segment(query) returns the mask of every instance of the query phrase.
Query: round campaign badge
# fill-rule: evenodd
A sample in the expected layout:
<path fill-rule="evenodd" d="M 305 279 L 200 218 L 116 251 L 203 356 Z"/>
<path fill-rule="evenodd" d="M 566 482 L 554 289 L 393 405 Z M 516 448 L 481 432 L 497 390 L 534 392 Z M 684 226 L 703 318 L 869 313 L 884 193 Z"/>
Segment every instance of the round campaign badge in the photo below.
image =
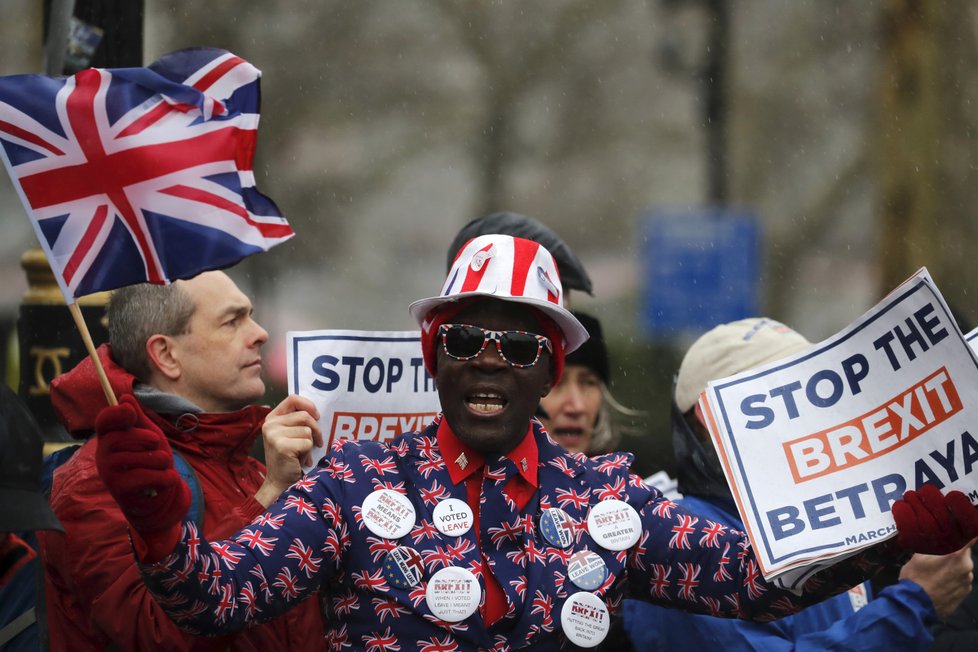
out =
<path fill-rule="evenodd" d="M 567 563 L 568 577 L 574 585 L 583 590 L 590 591 L 597 589 L 604 583 L 608 575 L 607 566 L 600 556 L 592 551 L 583 550 L 575 553 L 570 556 Z"/>
<path fill-rule="evenodd" d="M 604 602 L 598 597 L 592 593 L 582 591 L 571 595 L 565 602 L 561 610 L 561 627 L 568 640 L 574 644 L 583 647 L 593 647 L 599 645 L 605 638 L 610 628 L 610 614 Z"/>
<path fill-rule="evenodd" d="M 574 541 L 575 523 L 565 511 L 559 508 L 551 507 L 542 511 L 540 518 L 540 529 L 543 536 L 551 545 L 562 548 L 568 548 Z"/>
<path fill-rule="evenodd" d="M 478 581 L 474 574 L 465 568 L 457 567 L 446 567 L 435 573 L 428 582 L 426 589 L 426 602 L 433 615 L 442 620 L 449 622 L 458 622 L 464 620 L 475 612 L 478 607 L 481 598 L 482 590 Z"/>
<path fill-rule="evenodd" d="M 459 499 L 449 498 L 438 503 L 433 510 L 433 516 L 435 527 L 443 534 L 449 536 L 462 536 L 470 530 L 474 522 L 473 511 L 467 503 Z"/>
<path fill-rule="evenodd" d="M 624 550 L 634 545 L 640 538 L 642 527 L 641 521 L 635 509 L 623 501 L 615 499 L 610 499 L 599 502 L 591 508 L 587 520 L 588 531 L 597 544 L 606 549 L 616 551 Z"/>
<path fill-rule="evenodd" d="M 385 489 L 372 492 L 365 498 L 361 507 L 361 515 L 364 525 L 373 533 L 384 538 L 397 539 L 407 534 L 415 524 L 415 508 L 405 495 L 393 490 Z"/>
<path fill-rule="evenodd" d="M 384 564 L 384 577 L 394 586 L 401 589 L 408 589 L 419 584 L 423 577 L 424 567 L 421 556 L 415 549 L 404 546 L 400 546 L 388 552 Z"/>

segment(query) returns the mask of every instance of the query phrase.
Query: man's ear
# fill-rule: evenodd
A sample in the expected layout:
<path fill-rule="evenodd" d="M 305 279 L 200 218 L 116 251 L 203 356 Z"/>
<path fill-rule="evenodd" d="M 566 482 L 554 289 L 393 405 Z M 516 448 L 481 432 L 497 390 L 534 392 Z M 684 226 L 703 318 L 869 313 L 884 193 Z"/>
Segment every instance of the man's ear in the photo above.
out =
<path fill-rule="evenodd" d="M 553 373 L 552 368 L 548 374 L 548 379 L 541 390 L 540 398 L 544 397 L 548 395 L 552 389 L 554 385 Z"/>
<path fill-rule="evenodd" d="M 162 374 L 167 380 L 176 381 L 180 376 L 182 372 L 176 348 L 176 343 L 174 339 L 166 335 L 156 334 L 149 338 L 146 345 L 146 350 L 154 372 Z"/>

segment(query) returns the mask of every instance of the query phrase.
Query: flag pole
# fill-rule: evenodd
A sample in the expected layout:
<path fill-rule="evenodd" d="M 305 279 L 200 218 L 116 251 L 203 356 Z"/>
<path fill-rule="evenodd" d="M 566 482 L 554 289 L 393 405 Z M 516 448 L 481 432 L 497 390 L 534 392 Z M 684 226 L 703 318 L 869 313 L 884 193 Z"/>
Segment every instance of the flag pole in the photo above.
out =
<path fill-rule="evenodd" d="M 89 331 L 77 301 L 73 301 L 67 305 L 74 320 L 90 357 L 94 364 L 100 383 L 109 405 L 114 406 L 118 404 L 116 397 L 109 383 L 107 376 L 99 358 Z"/>

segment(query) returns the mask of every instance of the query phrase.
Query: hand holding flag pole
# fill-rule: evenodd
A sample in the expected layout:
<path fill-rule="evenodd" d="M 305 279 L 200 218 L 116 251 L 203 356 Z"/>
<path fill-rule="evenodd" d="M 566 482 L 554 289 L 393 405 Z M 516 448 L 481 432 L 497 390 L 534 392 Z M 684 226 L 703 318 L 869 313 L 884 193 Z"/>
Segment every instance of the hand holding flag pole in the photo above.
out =
<path fill-rule="evenodd" d="M 295 235 L 272 200 L 256 190 L 252 164 L 257 141 L 260 95 L 260 70 L 230 52 L 211 48 L 193 48 L 170 53 L 146 68 L 86 69 L 71 77 L 20 75 L 0 77 L 0 153 L 93 361 L 110 406 L 117 404 L 75 298 L 142 282 L 163 283 L 194 276 L 203 271 L 230 267 L 246 256 L 263 252 Z"/>

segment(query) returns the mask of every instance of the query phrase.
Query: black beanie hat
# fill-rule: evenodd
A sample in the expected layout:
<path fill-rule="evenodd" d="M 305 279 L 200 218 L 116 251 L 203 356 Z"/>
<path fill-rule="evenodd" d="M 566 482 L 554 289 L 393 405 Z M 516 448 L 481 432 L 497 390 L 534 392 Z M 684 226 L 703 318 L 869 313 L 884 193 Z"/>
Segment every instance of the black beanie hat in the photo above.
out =
<path fill-rule="evenodd" d="M 609 358 L 600 323 L 598 319 L 588 314 L 572 310 L 572 312 L 589 333 L 590 338 L 574 351 L 566 355 L 565 362 L 565 367 L 571 365 L 578 365 L 586 367 L 594 372 L 607 385 L 610 379 Z"/>

